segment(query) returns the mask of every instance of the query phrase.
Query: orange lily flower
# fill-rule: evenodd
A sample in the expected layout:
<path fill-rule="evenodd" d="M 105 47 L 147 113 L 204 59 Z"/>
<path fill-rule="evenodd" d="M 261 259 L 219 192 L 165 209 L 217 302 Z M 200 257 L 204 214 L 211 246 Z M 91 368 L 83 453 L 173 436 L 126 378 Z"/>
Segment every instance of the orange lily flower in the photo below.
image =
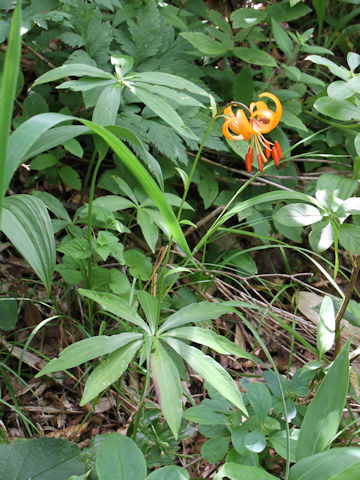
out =
<path fill-rule="evenodd" d="M 262 172 L 264 163 L 266 164 L 271 155 L 277 167 L 282 156 L 282 152 L 278 140 L 273 143 L 266 140 L 263 134 L 270 133 L 278 124 L 282 115 L 282 105 L 278 98 L 273 94 L 266 92 L 259 95 L 259 98 L 268 97 L 275 103 L 276 108 L 275 112 L 269 109 L 267 105 L 264 101 L 252 102 L 247 109 L 249 113 L 249 119 L 246 115 L 243 109 L 238 109 L 234 115 L 231 105 L 225 108 L 224 112 L 225 120 L 222 129 L 224 136 L 231 140 L 242 140 L 251 141 L 251 145 L 249 148 L 245 158 L 245 165 L 248 172 L 251 173 L 254 155 L 254 151 L 256 151 L 259 170 Z M 236 134 L 234 136 L 231 132 Z"/>

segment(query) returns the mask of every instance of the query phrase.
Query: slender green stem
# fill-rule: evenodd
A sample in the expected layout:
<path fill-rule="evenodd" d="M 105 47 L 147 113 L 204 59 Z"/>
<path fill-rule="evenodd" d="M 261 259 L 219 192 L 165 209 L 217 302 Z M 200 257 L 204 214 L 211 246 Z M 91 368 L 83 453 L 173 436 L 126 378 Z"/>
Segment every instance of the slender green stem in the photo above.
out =
<path fill-rule="evenodd" d="M 192 166 L 191 170 L 186 183 L 183 196 L 181 202 L 179 210 L 177 215 L 177 219 L 180 220 L 184 204 L 191 184 L 193 176 L 199 160 L 202 151 L 207 138 L 214 123 L 217 117 L 212 117 L 209 122 L 208 126 L 201 143 L 200 145 Z"/>
<path fill-rule="evenodd" d="M 94 149 L 93 153 L 90 160 L 87 171 L 85 177 L 82 187 L 80 197 L 80 205 L 82 205 L 85 193 L 88 186 L 89 181 L 91 173 L 95 160 L 97 151 Z"/>
<path fill-rule="evenodd" d="M 147 364 L 146 375 L 145 380 L 143 386 L 140 403 L 139 404 L 138 411 L 137 411 L 133 425 L 133 430 L 131 436 L 132 440 L 136 441 L 136 436 L 141 417 L 143 413 L 144 405 L 146 398 L 146 396 L 150 381 L 150 371 L 151 373 L 150 364 L 150 360 L 148 357 Z"/>
<path fill-rule="evenodd" d="M 334 357 L 335 359 L 341 349 L 341 340 L 340 329 L 341 321 L 345 313 L 347 307 L 351 299 L 353 292 L 355 288 L 356 282 L 359 275 L 360 267 L 360 256 L 356 256 L 355 259 L 354 264 L 346 293 L 341 305 L 337 313 L 335 321 L 335 350 Z"/>
<path fill-rule="evenodd" d="M 339 257 L 338 238 L 338 231 L 336 223 L 333 221 L 331 221 L 332 228 L 334 233 L 334 249 L 335 255 L 334 272 L 333 277 L 335 282 L 339 269 Z"/>

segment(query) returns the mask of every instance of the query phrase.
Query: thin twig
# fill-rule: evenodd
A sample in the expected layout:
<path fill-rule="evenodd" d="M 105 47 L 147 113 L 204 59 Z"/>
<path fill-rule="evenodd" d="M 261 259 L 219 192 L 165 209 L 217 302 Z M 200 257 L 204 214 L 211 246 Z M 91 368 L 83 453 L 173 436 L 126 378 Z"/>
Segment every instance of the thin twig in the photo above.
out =
<path fill-rule="evenodd" d="M 341 349 L 341 343 L 340 324 L 353 293 L 359 273 L 360 269 L 360 256 L 356 256 L 355 259 L 347 291 L 339 310 L 338 310 L 335 321 L 335 347 L 334 357 L 335 359 Z"/>

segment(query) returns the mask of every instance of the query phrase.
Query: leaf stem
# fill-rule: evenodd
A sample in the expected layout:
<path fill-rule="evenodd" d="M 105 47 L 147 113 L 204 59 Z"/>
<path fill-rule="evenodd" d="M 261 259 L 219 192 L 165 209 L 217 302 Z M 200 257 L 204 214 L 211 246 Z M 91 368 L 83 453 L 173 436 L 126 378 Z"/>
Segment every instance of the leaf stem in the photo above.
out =
<path fill-rule="evenodd" d="M 136 441 L 136 436 L 138 429 L 141 417 L 143 412 L 145 400 L 147 395 L 147 391 L 149 386 L 150 380 L 150 375 L 151 371 L 150 366 L 150 360 L 148 357 L 147 361 L 147 365 L 145 381 L 144 382 L 142 391 L 141 398 L 137 413 L 136 414 L 131 435 L 132 440 Z"/>
<path fill-rule="evenodd" d="M 336 358 L 341 349 L 341 345 L 340 324 L 353 293 L 359 273 L 360 269 L 360 256 L 355 256 L 354 264 L 350 278 L 348 288 L 346 294 L 338 311 L 336 316 L 335 323 L 335 349 L 334 358 Z"/>

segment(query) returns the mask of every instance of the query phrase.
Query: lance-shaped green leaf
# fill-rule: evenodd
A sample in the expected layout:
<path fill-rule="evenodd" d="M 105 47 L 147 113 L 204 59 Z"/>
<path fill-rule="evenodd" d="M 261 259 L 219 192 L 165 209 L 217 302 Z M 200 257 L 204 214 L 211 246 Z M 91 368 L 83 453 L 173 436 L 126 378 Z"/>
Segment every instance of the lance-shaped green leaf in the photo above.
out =
<path fill-rule="evenodd" d="M 181 327 L 167 331 L 163 336 L 175 337 L 187 340 L 207 346 L 212 349 L 221 354 L 228 355 L 234 355 L 241 358 L 245 358 L 256 361 L 256 358 L 234 343 L 225 337 L 217 334 L 211 330 L 198 327 L 194 327 Z"/>
<path fill-rule="evenodd" d="M 122 86 L 118 84 L 114 84 L 116 85 L 111 85 L 104 89 L 100 95 L 95 107 L 92 120 L 96 123 L 100 125 L 114 125 L 116 121 L 118 111 L 120 104 L 121 98 L 121 94 Z"/>
<path fill-rule="evenodd" d="M 1 229 L 37 274 L 46 288 L 49 296 L 56 260 L 56 253 L 54 237 L 52 226 L 48 211 L 43 202 L 34 196 L 33 195 L 15 195 L 5 198 L 1 224 Z"/>
<path fill-rule="evenodd" d="M 1 106 L 0 113 L 0 220 L 3 203 L 3 197 L 7 188 L 6 177 L 6 170 L 8 143 L 8 138 L 12 119 L 13 107 L 16 91 L 20 60 L 21 50 L 21 38 L 20 34 L 21 18 L 21 1 L 18 0 L 12 18 L 9 37 L 2 75 L 0 95 Z"/>
<path fill-rule="evenodd" d="M 312 455 L 297 462 L 290 470 L 289 480 L 354 480 L 359 478 L 360 466 L 360 449 L 353 447 L 334 448 L 316 455 Z"/>
<path fill-rule="evenodd" d="M 184 123 L 182 119 L 176 111 L 167 103 L 161 98 L 157 95 L 152 93 L 145 89 L 141 88 L 135 84 L 131 89 L 132 93 L 151 110 L 157 115 L 183 136 L 196 140 L 198 140 L 198 138 Z"/>
<path fill-rule="evenodd" d="M 160 404 L 161 409 L 170 428 L 176 440 L 177 439 L 182 417 L 182 387 L 178 370 L 168 354 L 157 338 L 154 342 L 154 350 L 150 357 L 151 361 L 151 370 L 156 393 Z"/>
<path fill-rule="evenodd" d="M 206 355 L 198 349 L 188 345 L 181 341 L 174 338 L 167 337 L 163 339 L 189 364 L 191 368 L 201 376 L 221 394 L 221 395 L 232 403 L 247 415 L 247 411 L 240 392 L 237 386 L 227 371 L 222 367 L 211 357 Z"/>
<path fill-rule="evenodd" d="M 113 75 L 98 68 L 85 64 L 66 64 L 62 66 L 54 69 L 42 75 L 34 82 L 33 87 L 41 84 L 50 82 L 58 80 L 62 78 L 70 76 L 77 77 L 81 77 L 85 76 L 90 77 L 110 79 L 114 79 Z"/>
<path fill-rule="evenodd" d="M 172 465 L 168 466 L 162 467 L 156 470 L 149 474 L 146 480 L 189 480 L 189 474 L 184 468 Z"/>
<path fill-rule="evenodd" d="M 53 359 L 35 376 L 38 377 L 53 372 L 69 369 L 96 358 L 112 352 L 134 341 L 142 338 L 142 334 L 134 332 L 127 332 L 116 335 L 110 336 L 97 336 L 88 338 L 75 343 L 62 350 L 58 358 Z"/>
<path fill-rule="evenodd" d="M 86 382 L 83 395 L 80 404 L 81 407 L 95 398 L 100 393 L 120 378 L 127 368 L 129 363 L 131 362 L 135 354 L 143 344 L 143 340 L 138 340 L 122 347 L 110 354 L 108 358 L 100 363 L 100 365 L 93 370 Z"/>
<path fill-rule="evenodd" d="M 189 305 L 169 316 L 159 330 L 159 334 L 174 328 L 190 323 L 197 323 L 204 321 L 215 319 L 224 314 L 233 312 L 234 308 L 223 303 L 201 302 Z"/>
<path fill-rule="evenodd" d="M 140 72 L 142 73 L 137 73 L 131 78 L 136 80 L 139 79 L 144 83 L 148 83 L 152 85 L 160 85 L 170 87 L 175 89 L 184 90 L 197 95 L 209 97 L 211 95 L 203 89 L 192 82 L 181 77 L 167 73 L 159 72 Z"/>
<path fill-rule="evenodd" d="M 120 140 L 108 130 L 92 122 L 81 119 L 78 119 L 84 124 L 90 127 L 92 131 L 96 133 L 102 137 L 114 151 L 125 165 L 135 177 L 152 200 L 159 209 L 175 240 L 179 246 L 187 255 L 191 256 L 190 250 L 179 223 L 172 209 L 169 205 L 160 189 L 142 165 L 121 140 Z"/>
<path fill-rule="evenodd" d="M 79 293 L 84 296 L 99 303 L 102 308 L 106 311 L 111 313 L 127 321 L 136 325 L 146 332 L 146 333 L 151 334 L 150 328 L 131 306 L 130 307 L 129 303 L 122 298 L 114 294 L 106 292 L 98 292 L 90 290 L 84 289 L 79 289 Z"/>
<path fill-rule="evenodd" d="M 57 86 L 57 89 L 66 89 L 68 88 L 74 91 L 87 91 L 99 87 L 106 87 L 110 85 L 118 83 L 115 77 L 111 79 L 96 79 L 88 78 L 84 77 L 83 79 L 63 82 L 62 84 Z"/>
<path fill-rule="evenodd" d="M 141 290 L 137 292 L 137 296 L 139 300 L 148 322 L 151 327 L 153 333 L 155 332 L 156 320 L 157 320 L 158 312 L 159 300 L 155 297 L 147 292 Z"/>
<path fill-rule="evenodd" d="M 327 448 L 337 431 L 342 415 L 343 408 L 345 403 L 349 380 L 349 342 L 343 348 L 333 363 L 306 412 L 300 431 L 296 453 L 297 461 L 323 451 Z"/>

